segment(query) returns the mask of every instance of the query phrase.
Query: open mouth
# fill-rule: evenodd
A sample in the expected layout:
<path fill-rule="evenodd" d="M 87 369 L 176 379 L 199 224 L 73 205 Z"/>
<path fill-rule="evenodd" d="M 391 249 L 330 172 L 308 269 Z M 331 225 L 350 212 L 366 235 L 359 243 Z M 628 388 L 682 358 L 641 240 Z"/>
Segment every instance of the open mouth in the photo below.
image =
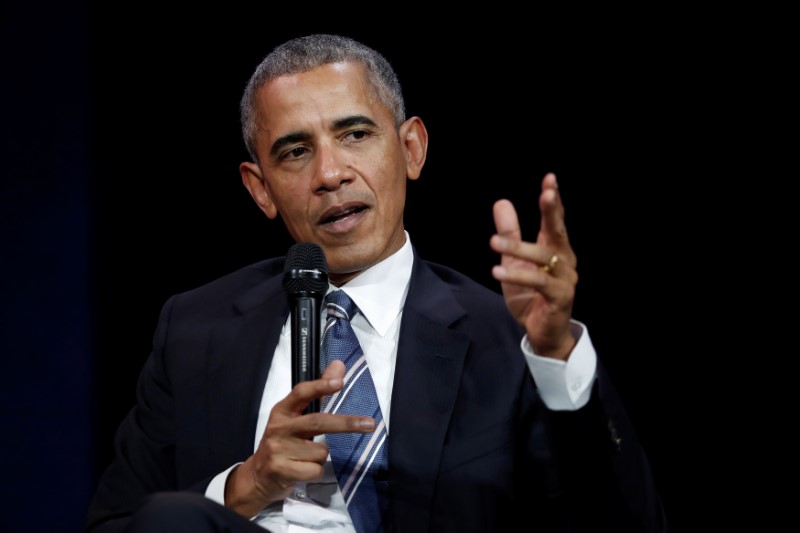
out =
<path fill-rule="evenodd" d="M 355 207 L 349 208 L 341 212 L 336 213 L 324 218 L 321 222 L 323 224 L 330 224 L 338 222 L 347 218 L 355 214 L 363 211 L 368 208 L 365 206 L 359 206 Z"/>

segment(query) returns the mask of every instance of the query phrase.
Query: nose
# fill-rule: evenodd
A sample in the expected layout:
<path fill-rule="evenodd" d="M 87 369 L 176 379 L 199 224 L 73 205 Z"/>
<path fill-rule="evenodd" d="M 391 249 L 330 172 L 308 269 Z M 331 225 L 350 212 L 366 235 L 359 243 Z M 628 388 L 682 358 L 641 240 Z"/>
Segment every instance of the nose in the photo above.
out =
<path fill-rule="evenodd" d="M 354 177 L 354 173 L 350 164 L 346 162 L 347 158 L 347 154 L 339 147 L 334 144 L 326 144 L 318 147 L 315 190 L 336 190 L 344 183 L 352 181 Z"/>

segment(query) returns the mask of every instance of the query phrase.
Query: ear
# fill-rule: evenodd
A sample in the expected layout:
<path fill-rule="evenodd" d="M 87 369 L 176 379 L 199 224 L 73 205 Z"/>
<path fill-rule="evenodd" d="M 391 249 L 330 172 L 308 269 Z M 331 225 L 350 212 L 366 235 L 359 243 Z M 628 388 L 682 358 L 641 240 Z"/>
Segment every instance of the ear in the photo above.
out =
<path fill-rule="evenodd" d="M 407 179 L 414 180 L 418 179 L 425 162 L 428 144 L 428 135 L 426 127 L 419 117 L 411 117 L 404 122 L 400 128 L 400 138 L 403 143 L 406 154 Z"/>
<path fill-rule="evenodd" d="M 239 168 L 243 183 L 246 188 L 261 210 L 266 214 L 268 218 L 273 219 L 277 216 L 277 208 L 273 202 L 265 180 L 258 165 L 251 162 L 244 162 L 240 164 Z"/>

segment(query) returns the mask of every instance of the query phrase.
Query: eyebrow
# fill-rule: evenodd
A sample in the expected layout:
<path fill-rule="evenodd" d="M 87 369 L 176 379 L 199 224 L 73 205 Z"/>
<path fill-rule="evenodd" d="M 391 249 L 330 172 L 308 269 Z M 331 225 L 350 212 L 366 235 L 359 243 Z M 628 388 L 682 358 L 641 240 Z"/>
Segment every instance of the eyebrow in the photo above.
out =
<path fill-rule="evenodd" d="M 294 132 L 296 133 L 291 133 L 277 139 L 270 147 L 270 156 L 273 157 L 286 146 L 308 140 L 311 136 L 307 133 L 301 132 Z"/>
<path fill-rule="evenodd" d="M 308 132 L 293 132 L 277 139 L 270 148 L 270 155 L 273 156 L 282 150 L 285 146 L 309 140 L 311 136 Z M 332 129 L 335 131 L 349 128 L 355 126 L 366 126 L 377 127 L 377 124 L 371 119 L 363 115 L 353 115 L 334 121 Z"/>
<path fill-rule="evenodd" d="M 362 115 L 355 115 L 347 117 L 338 120 L 334 122 L 334 130 L 345 129 L 349 127 L 360 125 L 365 125 L 373 127 L 377 127 L 377 124 L 371 119 L 366 116 Z"/>

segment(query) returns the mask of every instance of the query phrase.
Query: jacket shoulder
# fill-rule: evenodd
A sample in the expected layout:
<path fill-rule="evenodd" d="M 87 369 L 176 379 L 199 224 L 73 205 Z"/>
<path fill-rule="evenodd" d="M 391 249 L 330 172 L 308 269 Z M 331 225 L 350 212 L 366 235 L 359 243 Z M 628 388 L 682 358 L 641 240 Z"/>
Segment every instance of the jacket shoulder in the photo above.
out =
<path fill-rule="evenodd" d="M 197 319 L 217 317 L 229 315 L 235 306 L 248 308 L 248 302 L 257 295 L 264 296 L 282 291 L 282 274 L 286 257 L 277 257 L 256 262 L 224 275 L 199 286 L 174 294 L 165 305 L 165 307 L 173 306 L 186 316 Z"/>
<path fill-rule="evenodd" d="M 276 257 L 259 261 L 245 266 L 182 293 L 185 296 L 195 293 L 209 293 L 222 292 L 228 294 L 233 294 L 248 290 L 254 286 L 264 282 L 282 274 L 285 261 L 285 257 Z"/>
<path fill-rule="evenodd" d="M 462 273 L 452 268 L 441 264 L 428 261 L 422 261 L 423 265 L 429 268 L 432 273 L 441 281 L 449 286 L 450 290 L 460 299 L 478 299 L 492 304 L 505 306 L 504 298 L 501 293 L 483 285 Z"/>
<path fill-rule="evenodd" d="M 464 311 L 459 322 L 460 326 L 467 329 L 476 328 L 472 333 L 485 333 L 486 329 L 480 325 L 493 324 L 493 330 L 499 335 L 506 334 L 514 338 L 521 338 L 522 328 L 511 315 L 502 294 L 483 285 L 462 273 L 448 266 L 428 261 L 420 261 L 417 280 L 425 279 L 426 281 L 417 287 L 415 291 L 415 301 L 419 299 L 430 300 L 432 291 L 445 290 L 453 302 Z"/>

